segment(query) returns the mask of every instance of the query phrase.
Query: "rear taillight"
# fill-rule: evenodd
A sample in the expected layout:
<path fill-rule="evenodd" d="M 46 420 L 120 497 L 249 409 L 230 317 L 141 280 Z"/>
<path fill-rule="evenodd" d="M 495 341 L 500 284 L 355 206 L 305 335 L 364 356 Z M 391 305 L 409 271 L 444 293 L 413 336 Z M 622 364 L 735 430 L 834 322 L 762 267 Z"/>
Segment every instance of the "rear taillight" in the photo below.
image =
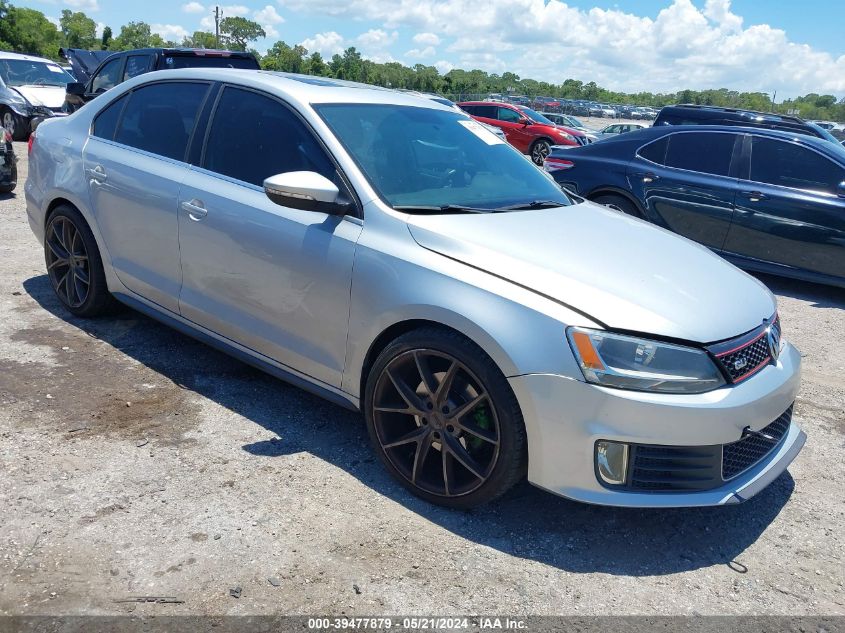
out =
<path fill-rule="evenodd" d="M 3 130 L 3 136 L 4 142 L 8 143 L 12 143 L 13 138 L 11 134 L 8 129 L 4 128 L 0 128 L 1 129 Z"/>
<path fill-rule="evenodd" d="M 573 168 L 575 165 L 573 161 L 555 157 L 547 157 L 544 161 L 543 167 L 546 172 L 554 172 Z"/>
<path fill-rule="evenodd" d="M 28 155 L 31 155 L 36 136 L 36 132 L 32 132 L 29 137 L 28 142 Z"/>

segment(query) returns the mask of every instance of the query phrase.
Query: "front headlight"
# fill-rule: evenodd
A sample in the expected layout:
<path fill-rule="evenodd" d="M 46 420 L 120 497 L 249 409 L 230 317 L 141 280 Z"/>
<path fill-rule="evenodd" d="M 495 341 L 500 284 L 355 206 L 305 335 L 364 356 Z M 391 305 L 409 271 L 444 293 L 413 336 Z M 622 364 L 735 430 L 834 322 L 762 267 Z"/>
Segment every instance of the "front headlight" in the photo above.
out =
<path fill-rule="evenodd" d="M 567 331 L 567 336 L 586 381 L 599 385 L 633 390 L 669 393 L 701 393 L 713 390 L 726 384 L 725 379 L 705 351 L 693 348 L 597 330 L 569 327 Z"/>
<path fill-rule="evenodd" d="M 576 142 L 576 140 L 574 136 L 568 133 L 560 131 L 558 131 L 558 133 L 562 138 L 571 142 Z"/>

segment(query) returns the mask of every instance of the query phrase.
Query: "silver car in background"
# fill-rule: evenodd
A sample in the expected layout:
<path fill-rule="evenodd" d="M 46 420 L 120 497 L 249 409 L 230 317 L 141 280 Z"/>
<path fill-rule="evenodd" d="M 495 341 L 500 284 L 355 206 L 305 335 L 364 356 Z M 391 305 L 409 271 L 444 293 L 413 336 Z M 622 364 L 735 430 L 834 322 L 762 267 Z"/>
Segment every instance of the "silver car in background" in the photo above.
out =
<path fill-rule="evenodd" d="M 390 473 L 415 494 L 436 503 L 463 509 L 493 500 L 523 478 L 561 496 L 597 504 L 662 507 L 731 504 L 750 498 L 782 473 L 805 442 L 791 412 L 799 385 L 800 355 L 782 336 L 774 298 L 762 284 L 702 247 L 645 222 L 570 196 L 515 150 L 462 113 L 417 96 L 321 78 L 241 70 L 188 69 L 150 73 L 131 79 L 65 119 L 48 120 L 36 131 L 25 190 L 29 222 L 44 251 L 49 279 L 62 305 L 80 318 L 103 314 L 115 299 L 284 379 L 363 413 L 375 451 Z"/>

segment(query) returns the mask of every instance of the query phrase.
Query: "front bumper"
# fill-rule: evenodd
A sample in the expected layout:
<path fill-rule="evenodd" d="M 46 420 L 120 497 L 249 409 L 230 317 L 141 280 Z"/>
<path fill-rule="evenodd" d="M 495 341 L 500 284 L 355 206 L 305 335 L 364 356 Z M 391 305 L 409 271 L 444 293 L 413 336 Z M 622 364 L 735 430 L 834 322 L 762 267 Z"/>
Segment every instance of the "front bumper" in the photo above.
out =
<path fill-rule="evenodd" d="M 575 500 L 596 504 L 635 507 L 675 507 L 721 505 L 741 502 L 756 494 L 781 474 L 801 449 L 806 437 L 795 422 L 791 423 L 785 437 L 774 450 L 748 470 L 718 487 L 703 491 L 687 492 L 643 492 L 605 488 L 597 479 L 594 466 L 594 447 L 597 440 L 680 446 L 704 446 L 737 442 L 746 426 L 754 430 L 763 429 L 790 407 L 798 392 L 800 380 L 800 353 L 787 342 L 776 365 L 770 365 L 746 382 L 702 394 L 684 395 L 647 393 L 605 388 L 558 375 L 540 374 L 517 376 L 509 379 L 522 409 L 529 442 L 529 481 L 556 494 Z"/>

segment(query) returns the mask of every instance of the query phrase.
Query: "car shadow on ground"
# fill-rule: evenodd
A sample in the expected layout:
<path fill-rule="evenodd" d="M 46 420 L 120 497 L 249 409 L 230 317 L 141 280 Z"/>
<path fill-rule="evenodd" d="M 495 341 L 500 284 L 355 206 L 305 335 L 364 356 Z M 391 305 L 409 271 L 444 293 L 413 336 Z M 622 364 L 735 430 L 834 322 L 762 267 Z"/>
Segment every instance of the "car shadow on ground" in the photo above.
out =
<path fill-rule="evenodd" d="M 754 273 L 754 276 L 767 286 L 773 293 L 793 298 L 811 303 L 813 307 L 828 308 L 845 308 L 845 288 L 829 286 L 809 282 L 770 275 L 762 273 Z"/>
<path fill-rule="evenodd" d="M 667 574 L 717 565 L 729 565 L 737 571 L 744 570 L 744 551 L 758 539 L 776 517 L 791 495 L 795 485 L 788 472 L 745 504 L 712 508 L 650 510 L 590 506 L 562 499 L 523 483 L 497 502 L 470 512 L 446 510 L 418 499 L 390 478 L 371 450 L 362 417 L 273 378 L 129 309 L 110 318 L 87 320 L 73 317 L 59 305 L 45 274 L 24 281 L 24 290 L 45 310 L 89 335 L 104 342 L 175 383 L 219 404 L 268 430 L 273 437 L 242 447 L 246 452 L 269 460 L 305 451 L 343 470 L 378 493 L 387 496 L 430 521 L 470 541 L 512 555 L 575 573 L 599 572 L 616 575 L 646 576 Z"/>

